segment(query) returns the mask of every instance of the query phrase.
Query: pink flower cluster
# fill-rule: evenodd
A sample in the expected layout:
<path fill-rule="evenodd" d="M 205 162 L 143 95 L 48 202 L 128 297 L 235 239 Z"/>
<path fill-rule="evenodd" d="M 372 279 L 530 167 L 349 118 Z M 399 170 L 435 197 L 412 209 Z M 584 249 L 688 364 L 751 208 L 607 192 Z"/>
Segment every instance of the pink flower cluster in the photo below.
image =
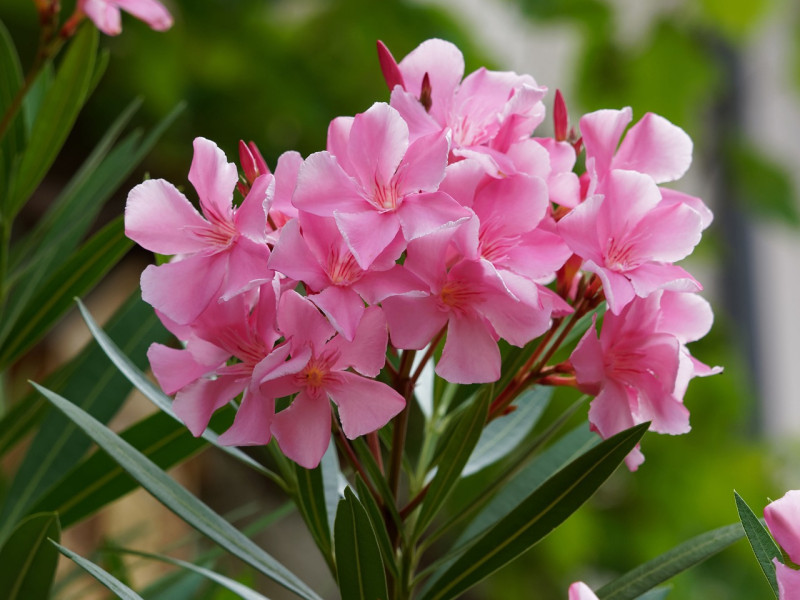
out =
<path fill-rule="evenodd" d="M 700 200 L 659 185 L 680 177 L 690 165 L 691 142 L 683 130 L 649 113 L 620 140 L 631 119 L 631 110 L 593 112 L 580 120 L 582 141 L 567 133 L 566 110 L 558 104 L 555 138 L 532 136 L 545 117 L 545 89 L 527 75 L 481 69 L 464 77 L 464 59 L 455 45 L 429 39 L 399 62 L 379 43 L 380 64 L 391 91 L 390 103 L 377 103 L 361 114 L 332 120 L 325 150 L 305 158 L 287 151 L 272 174 L 253 144 L 239 146 L 244 179 L 214 143 L 198 137 L 189 176 L 199 198 L 201 213 L 172 185 L 162 180 L 150 180 L 131 190 L 126 209 L 126 234 L 145 248 L 174 257 L 168 264 L 148 267 L 142 275 L 142 296 L 186 347 L 179 350 L 155 344 L 148 353 L 155 376 L 166 393 L 175 395 L 175 410 L 196 436 L 203 431 L 214 411 L 243 394 L 235 422 L 220 439 L 227 444 L 265 444 L 274 436 L 286 455 L 308 468 L 317 465 L 330 439 L 332 400 L 345 434 L 351 438 L 379 429 L 405 407 L 403 396 L 376 378 L 385 364 L 387 349 L 420 350 L 445 339 L 435 372 L 448 381 L 467 384 L 497 381 L 501 374 L 500 340 L 521 348 L 553 328 L 554 319 L 567 319 L 596 308 L 605 295 L 609 309 L 599 336 L 590 328 L 561 372 L 575 375 L 571 383 L 596 396 L 589 413 L 594 427 L 603 437 L 650 419 L 656 432 L 681 433 L 688 430 L 688 413 L 681 402 L 689 378 L 715 372 L 691 357 L 685 345 L 705 334 L 711 323 L 711 309 L 695 294 L 701 286 L 675 262 L 690 254 L 712 217 Z M 586 173 L 575 173 L 577 154 L 585 147 Z M 237 187 L 244 198 L 238 207 L 233 201 Z"/>
<path fill-rule="evenodd" d="M 764 510 L 764 517 L 770 532 L 784 552 L 795 565 L 800 564 L 800 490 L 790 490 L 781 498 L 767 505 Z M 772 560 L 775 567 L 779 591 L 779 600 L 793 600 L 800 597 L 800 570 L 789 566 L 776 558 Z"/>

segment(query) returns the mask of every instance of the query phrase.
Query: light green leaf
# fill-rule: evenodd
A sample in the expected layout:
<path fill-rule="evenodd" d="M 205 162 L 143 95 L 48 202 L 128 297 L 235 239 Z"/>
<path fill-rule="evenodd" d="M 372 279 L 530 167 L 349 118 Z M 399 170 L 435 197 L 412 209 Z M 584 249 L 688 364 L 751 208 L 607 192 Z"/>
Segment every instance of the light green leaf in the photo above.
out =
<path fill-rule="evenodd" d="M 776 598 L 779 596 L 778 586 L 775 567 L 772 561 L 776 557 L 780 562 L 784 562 L 781 551 L 765 527 L 747 504 L 738 493 L 734 491 L 736 505 L 742 526 L 759 564 Z"/>
<path fill-rule="evenodd" d="M 163 562 L 179 567 L 200 575 L 218 584 L 224 588 L 236 594 L 244 600 L 267 600 L 267 598 L 239 582 L 208 569 L 198 565 L 163 555 L 149 553 L 133 550 L 121 548 L 113 548 L 108 551 L 116 553 L 117 552 Z"/>
<path fill-rule="evenodd" d="M 303 598 L 314 600 L 320 600 L 319 596 L 291 572 L 189 492 L 174 481 L 162 470 L 117 435 L 64 398 L 34 383 L 32 384 L 55 406 L 74 422 L 146 489 L 165 506 L 190 525 L 265 575 Z"/>
<path fill-rule="evenodd" d="M 123 600 L 144 600 L 140 596 L 123 583 L 94 563 L 84 558 L 63 546 L 53 541 L 52 544 L 57 550 L 72 560 L 89 574 Z"/>
<path fill-rule="evenodd" d="M 38 431 L 17 471 L 0 511 L 0 540 L 5 539 L 16 522 L 30 511 L 32 506 L 49 489 L 64 478 L 65 474 L 77 463 L 90 447 L 90 443 L 69 420 L 56 411 L 50 411 Z M 121 406 L 131 389 L 130 385 L 114 366 L 104 361 L 102 349 L 95 344 L 88 347 L 74 360 L 48 380 L 61 392 L 80 399 L 81 407 L 104 423 L 111 419 Z M 146 363 L 146 349 L 154 339 L 163 339 L 166 334 L 149 306 L 139 299 L 137 293 L 115 314 L 108 326 L 110 334 L 120 341 L 138 364 Z M 40 396 L 35 393 L 22 400 L 26 403 L 37 401 Z"/>
<path fill-rule="evenodd" d="M 0 551 L 0 596 L 5 600 L 45 600 L 49 597 L 57 563 L 57 551 L 47 542 L 48 538 L 59 540 L 61 531 L 57 513 L 40 513 L 29 517 L 20 523 Z"/>
<path fill-rule="evenodd" d="M 573 461 L 550 478 L 529 495 L 524 501 L 480 537 L 469 542 L 465 548 L 458 550 L 460 556 L 447 568 L 434 574 L 422 594 L 422 600 L 442 600 L 456 597 L 530 548 L 564 521 L 594 493 L 619 465 L 639 441 L 649 427 L 649 423 L 644 423 L 613 436 L 602 442 Z"/>
<path fill-rule="evenodd" d="M 37 292 L 16 320 L 10 330 L 4 328 L 3 345 L 0 355 L 0 369 L 12 363 L 35 344 L 72 306 L 74 298 L 90 291 L 127 252 L 133 244 L 124 234 L 123 217 L 120 216 L 94 235 L 51 275 L 45 283 L 38 288 Z"/>
<path fill-rule="evenodd" d="M 484 428 L 478 442 L 461 474 L 465 477 L 477 472 L 505 457 L 526 437 L 536 424 L 546 408 L 552 395 L 553 388 L 545 386 L 536 386 L 523 392 L 513 404 L 518 408 L 509 415 L 496 419 Z"/>
<path fill-rule="evenodd" d="M 431 482 L 414 528 L 415 536 L 421 534 L 431 522 L 452 490 L 478 441 L 487 419 L 488 409 L 492 395 L 489 388 L 483 389 L 466 409 L 456 424 L 441 453 L 436 473 Z"/>
<path fill-rule="evenodd" d="M 147 378 L 144 374 L 97 324 L 81 301 L 77 300 L 80 312 L 95 339 L 104 351 L 106 355 L 125 377 L 143 394 L 161 410 L 180 423 L 172 408 L 172 400 L 167 396 Z M 208 427 L 203 433 L 202 437 L 216 447 L 246 465 L 271 479 L 286 490 L 286 485 L 282 478 L 236 448 L 220 445 L 217 434 Z"/>
<path fill-rule="evenodd" d="M 51 166 L 68 135 L 86 98 L 94 71 L 99 35 L 95 27 L 82 27 L 70 43 L 53 83 L 44 98 L 33 125 L 28 143 L 11 185 L 10 192 L 3 204 L 7 215 L 12 218 L 29 198 Z"/>
<path fill-rule="evenodd" d="M 367 513 L 351 489 L 347 487 L 338 508 L 335 521 L 334 538 L 339 589 L 342 597 L 351 600 L 388 600 L 388 595 L 384 569 L 378 544 Z"/>
<path fill-rule="evenodd" d="M 663 583 L 672 577 L 702 562 L 740 539 L 745 535 L 740 523 L 728 525 L 695 537 L 683 543 L 664 554 L 636 568 L 606 585 L 596 592 L 600 600 L 632 600 Z"/>

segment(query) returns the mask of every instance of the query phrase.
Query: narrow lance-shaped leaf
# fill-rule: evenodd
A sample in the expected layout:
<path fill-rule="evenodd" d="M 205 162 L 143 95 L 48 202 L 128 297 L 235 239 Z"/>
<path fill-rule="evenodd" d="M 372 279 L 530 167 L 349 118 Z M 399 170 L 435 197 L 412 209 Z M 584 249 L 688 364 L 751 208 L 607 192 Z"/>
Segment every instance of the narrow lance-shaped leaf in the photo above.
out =
<path fill-rule="evenodd" d="M 415 534 L 421 534 L 431 522 L 452 490 L 479 439 L 487 418 L 488 409 L 492 394 L 484 387 L 483 393 L 479 392 L 477 397 L 472 401 L 472 405 L 467 408 L 453 430 L 453 434 L 449 437 L 440 457 L 436 474 L 431 482 L 421 508 L 419 516 L 415 526 Z"/>
<path fill-rule="evenodd" d="M 361 477 L 356 473 L 355 480 L 356 491 L 359 499 L 365 510 L 373 528 L 383 559 L 384 564 L 391 573 L 397 578 L 399 574 L 395 559 L 395 551 L 389 536 L 381 510 Z"/>
<path fill-rule="evenodd" d="M 33 383 L 36 388 L 54 405 L 76 424 L 146 489 L 165 506 L 190 525 L 262 573 L 301 597 L 311 600 L 320 600 L 319 596 L 295 575 L 176 482 L 129 444 L 69 401 L 45 388 Z"/>
<path fill-rule="evenodd" d="M 22 71 L 18 55 L 10 35 L 4 24 L 0 21 L 0 122 L 4 119 L 22 85 Z M 4 135 L 0 132 L 0 154 L 2 158 L 0 162 L 0 197 L 6 193 L 6 186 L 11 167 L 18 153 L 25 145 L 23 118 L 14 118 L 10 123 Z"/>
<path fill-rule="evenodd" d="M 331 569 L 335 569 L 332 549 L 331 528 L 328 517 L 326 486 L 323 476 L 323 464 L 318 465 L 315 469 L 307 469 L 296 464 L 294 466 L 297 484 L 297 495 L 298 507 L 314 540 L 323 556 Z M 336 452 L 335 447 L 332 440 L 325 456 Z"/>
<path fill-rule="evenodd" d="M 50 410 L 33 439 L 0 507 L 0 540 L 5 539 L 16 522 L 26 514 L 42 495 L 64 478 L 65 474 L 77 463 L 90 447 L 90 442 L 70 421 L 57 411 Z M 79 399 L 81 407 L 102 422 L 108 422 L 122 405 L 131 388 L 130 384 L 113 366 L 104 361 L 102 349 L 93 343 L 61 372 L 48 379 L 62 393 Z M 163 339 L 166 333 L 148 306 L 136 294 L 117 311 L 108 326 L 110 334 L 124 345 L 126 351 L 140 364 L 146 361 L 145 353 L 150 342 L 155 339 Z M 23 401 L 30 402 L 38 400 L 40 396 L 34 392 Z"/>
<path fill-rule="evenodd" d="M 388 600 L 387 585 L 381 555 L 375 535 L 366 512 L 352 491 L 348 486 L 345 490 L 345 496 L 339 503 L 335 522 L 334 535 L 337 563 L 338 583 L 342 598 L 350 600 Z"/>
<path fill-rule="evenodd" d="M 78 299 L 78 307 L 92 335 L 104 351 L 106 355 L 125 377 L 143 394 L 161 410 L 180 423 L 172 408 L 171 399 L 158 389 L 113 341 L 105 333 L 97 324 L 83 303 Z M 255 470 L 271 479 L 286 490 L 286 485 L 282 478 L 236 448 L 221 445 L 217 440 L 217 434 L 208 427 L 201 436 L 219 449 Z"/>
<path fill-rule="evenodd" d="M 16 320 L 13 327 L 3 339 L 3 346 L 0 352 L 0 368 L 5 367 L 18 358 L 44 336 L 52 327 L 72 306 L 74 298 L 90 291 L 127 252 L 132 247 L 132 242 L 124 236 L 123 221 L 121 215 L 98 232 L 84 244 L 40 287 L 25 309 Z"/>
<path fill-rule="evenodd" d="M 649 423 L 643 423 L 609 438 L 576 459 L 550 478 L 531 494 L 519 505 L 479 538 L 471 542 L 458 559 L 445 570 L 436 573 L 422 595 L 422 600 L 443 600 L 456 597 L 533 546 L 570 516 L 599 488 L 636 445 L 649 427 Z"/>
<path fill-rule="evenodd" d="M 48 542 L 48 538 L 58 540 L 60 536 L 60 527 L 57 513 L 42 513 L 32 515 L 20 523 L 0 551 L 0 596 L 5 600 L 46 600 L 50 594 L 50 589 L 55 573 L 58 554 Z"/>
<path fill-rule="evenodd" d="M 783 563 L 781 551 L 765 527 L 752 510 L 736 491 L 734 492 L 737 511 L 745 533 L 761 568 L 771 587 L 776 599 L 779 595 L 775 566 L 772 559 L 777 558 Z"/>
<path fill-rule="evenodd" d="M 139 595 L 115 577 L 97 565 L 54 541 L 52 543 L 57 550 L 69 558 L 93 577 L 99 582 L 114 593 L 119 598 L 123 600 L 144 600 Z"/>
<path fill-rule="evenodd" d="M 662 555 L 638 567 L 609 583 L 596 592 L 600 600 L 633 600 L 678 574 L 700 563 L 744 537 L 744 532 L 740 524 L 736 523 L 713 530 L 690 539 Z"/>
<path fill-rule="evenodd" d="M 94 71 L 99 35 L 95 27 L 82 27 L 70 43 L 65 56 L 58 69 L 54 82 L 47 92 L 37 113 L 28 143 L 4 204 L 7 216 L 13 217 L 29 198 L 51 166 L 68 135 L 86 98 Z"/>

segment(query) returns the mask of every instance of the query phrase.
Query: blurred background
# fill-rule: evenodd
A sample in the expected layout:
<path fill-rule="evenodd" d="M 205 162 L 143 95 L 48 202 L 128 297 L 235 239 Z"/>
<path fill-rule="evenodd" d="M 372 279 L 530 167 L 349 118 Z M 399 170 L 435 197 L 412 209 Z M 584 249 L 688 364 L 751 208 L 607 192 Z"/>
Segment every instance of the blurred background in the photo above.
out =
<path fill-rule="evenodd" d="M 151 128 L 182 100 L 187 105 L 125 189 L 141 181 L 145 174 L 186 186 L 193 137 L 213 138 L 233 159 L 239 139 L 256 141 L 271 167 L 282 152 L 294 149 L 305 155 L 324 148 L 327 125 L 335 116 L 355 114 L 389 97 L 376 59 L 375 40 L 382 39 L 398 60 L 428 37 L 453 41 L 465 54 L 468 72 L 480 66 L 529 74 L 551 90 L 545 102 L 550 110 L 555 89 L 562 89 L 574 124 L 583 112 L 632 105 L 635 120 L 652 110 L 687 130 L 695 142 L 694 165 L 678 188 L 705 199 L 717 216 L 687 268 L 703 282 L 717 315 L 714 330 L 691 350 L 702 362 L 726 367 L 722 376 L 693 381 L 685 400 L 692 414 L 692 433 L 679 437 L 648 435 L 642 445 L 647 460 L 636 474 L 619 471 L 583 509 L 527 555 L 488 579 L 469 599 L 565 599 L 568 583 L 581 578 L 595 587 L 697 534 L 735 521 L 734 488 L 756 510 L 800 484 L 800 394 L 797 389 L 800 330 L 798 314 L 800 239 L 797 192 L 800 184 L 800 4 L 789 0 L 381 0 L 165 0 L 177 21 L 170 33 L 158 34 L 132 18 L 123 18 L 123 35 L 101 41 L 111 52 L 110 66 L 49 179 L 22 219 L 31 223 L 120 112 L 138 95 L 144 100 L 136 123 Z M 100 543 L 115 542 L 161 551 L 189 533 L 145 494 L 136 493 L 75 531 L 72 547 L 87 554 Z M 181 468 L 175 475 L 220 511 L 241 510 L 252 518 L 283 503 L 277 492 L 208 452 Z M 767 597 L 770 591 L 744 541 L 674 580 L 669 599 L 748 599 Z M 260 534 L 259 541 L 329 598 L 335 589 L 296 515 L 290 515 Z M 104 315 L 137 287 L 139 272 L 153 257 L 137 250 L 89 301 L 94 314 Z M 27 0 L 3 0 L 0 15 L 29 65 L 37 40 L 35 5 Z M 19 369 L 37 373 L 80 346 L 88 335 L 79 323 L 67 322 Z M 156 575 L 133 561 L 105 566 L 141 589 Z M 115 426 L 121 428 L 150 410 L 148 403 L 131 400 Z M 221 563 L 227 573 L 261 585 L 240 563 Z M 85 582 L 60 597 L 105 597 Z M 189 597 L 223 600 L 230 596 L 205 589 L 196 581 Z M 120 214 L 126 200 L 123 192 L 105 209 L 107 217 Z M 540 133 L 552 133 L 549 117 Z M 263 588 L 279 600 L 281 591 Z"/>

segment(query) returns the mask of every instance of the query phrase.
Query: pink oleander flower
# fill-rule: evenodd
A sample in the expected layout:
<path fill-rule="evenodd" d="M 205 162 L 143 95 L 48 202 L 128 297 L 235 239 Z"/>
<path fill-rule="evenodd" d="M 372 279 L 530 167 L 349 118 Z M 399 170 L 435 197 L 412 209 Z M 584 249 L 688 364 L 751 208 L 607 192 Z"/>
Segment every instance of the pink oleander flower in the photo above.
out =
<path fill-rule="evenodd" d="M 86 14 L 100 31 L 111 36 L 118 35 L 121 31 L 121 21 L 120 10 L 124 10 L 149 25 L 153 30 L 164 31 L 170 28 L 174 22 L 168 10 L 158 0 L 78 0 L 77 10 Z"/>
<path fill-rule="evenodd" d="M 389 386 L 372 378 L 378 375 L 385 362 L 387 339 L 386 321 L 379 307 L 371 307 L 366 310 L 351 342 L 335 332 L 334 328 L 311 302 L 292 290 L 281 295 L 278 314 L 278 326 L 288 343 L 292 357 L 287 365 L 300 358 L 302 369 L 276 368 L 260 380 L 262 393 L 272 397 L 283 397 L 296 394 L 289 406 L 275 414 L 271 429 L 285 455 L 302 466 L 312 468 L 317 466 L 329 444 L 331 432 L 331 401 L 336 404 L 343 432 L 350 439 L 375 431 L 383 426 L 405 407 L 405 399 Z"/>
<path fill-rule="evenodd" d="M 781 498 L 772 502 L 765 507 L 764 516 L 768 529 L 778 544 L 795 564 L 800 563 L 800 490 L 790 490 Z M 772 560 L 776 570 L 776 574 L 779 590 L 779 600 L 794 600 L 800 597 L 800 571 L 784 564 L 776 558 Z"/>
<path fill-rule="evenodd" d="M 160 315 L 165 326 L 187 345 L 183 350 L 154 343 L 148 350 L 148 357 L 156 380 L 167 395 L 176 394 L 173 404 L 174 411 L 195 436 L 201 436 L 214 412 L 244 392 L 242 401 L 233 424 L 220 438 L 220 442 L 229 445 L 261 445 L 270 442 L 275 397 L 263 394 L 259 381 L 277 367 L 283 372 L 297 372 L 306 365 L 300 360 L 287 361 L 289 345 L 274 346 L 281 336 L 276 327 L 277 285 L 276 281 L 262 285 L 256 290 L 235 296 L 228 301 L 211 304 L 190 326 L 179 325 Z"/>
<path fill-rule="evenodd" d="M 377 256 L 368 269 L 361 269 L 341 234 L 333 218 L 320 217 L 304 212 L 299 217 L 286 223 L 270 256 L 269 265 L 274 270 L 305 285 L 307 296 L 328 318 L 333 327 L 347 339 L 352 341 L 365 309 L 365 303 L 376 304 L 389 295 L 406 293 L 419 287 L 420 281 L 395 262 L 406 244 L 399 236 Z"/>
<path fill-rule="evenodd" d="M 465 158 L 477 160 L 489 174 L 496 176 L 513 172 L 516 168 L 506 154 L 513 145 L 527 139 L 544 118 L 543 97 L 547 89 L 539 86 L 531 76 L 507 72 L 489 71 L 483 67 L 464 78 L 464 59 L 459 49 L 451 43 L 440 39 L 431 39 L 422 43 L 398 64 L 383 45 L 379 44 L 379 56 L 384 75 L 391 91 L 391 105 L 398 110 L 409 124 L 412 140 L 437 132 L 447 131 L 451 137 L 452 162 Z"/>
<path fill-rule="evenodd" d="M 127 236 L 147 249 L 161 254 L 176 255 L 171 262 L 159 266 L 149 265 L 141 275 L 142 298 L 177 324 L 188 324 L 200 315 L 213 301 L 229 299 L 236 294 L 270 280 L 273 274 L 267 267 L 269 252 L 266 235 L 267 194 L 273 175 L 266 174 L 258 177 L 239 208 L 232 206 L 233 192 L 238 179 L 237 169 L 214 143 L 203 138 L 197 138 L 194 143 L 194 156 L 188 177 L 198 193 L 202 216 L 173 185 L 163 180 L 149 180 L 136 186 L 129 194 L 125 211 L 125 231 Z"/>
<path fill-rule="evenodd" d="M 629 106 L 621 110 L 600 110 L 583 116 L 579 123 L 586 154 L 587 169 L 596 179 L 594 185 L 601 186 L 610 172 L 617 169 L 634 171 L 650 176 L 656 184 L 674 181 L 681 178 L 691 165 L 693 145 L 689 136 L 681 129 L 659 115 L 648 113 L 629 130 L 623 140 L 623 132 L 632 119 L 632 112 Z M 709 226 L 714 216 L 701 199 L 667 188 L 658 187 L 664 203 L 684 203 L 700 213 L 703 230 Z"/>
<path fill-rule="evenodd" d="M 570 585 L 568 592 L 568 600 L 598 600 L 598 598 L 590 588 L 584 582 L 575 582 Z"/>
<path fill-rule="evenodd" d="M 689 432 L 689 412 L 683 404 L 683 395 L 690 378 L 718 373 L 718 368 L 712 369 L 692 358 L 684 344 L 704 336 L 710 327 L 713 316 L 707 303 L 696 295 L 659 291 L 644 299 L 636 298 L 617 315 L 607 311 L 599 338 L 592 327 L 582 338 L 570 358 L 579 388 L 586 393 L 596 396 L 590 405 L 589 418 L 592 428 L 605 438 L 638 424 L 651 420 L 651 431 L 676 435 Z M 644 459 L 638 447 L 625 459 L 629 469 L 635 470 Z"/>
<path fill-rule="evenodd" d="M 549 319 L 534 283 L 514 277 L 514 287 L 507 285 L 492 265 L 486 261 L 464 259 L 450 246 L 454 231 L 444 231 L 424 237 L 409 243 L 406 259 L 403 266 L 424 282 L 424 288 L 413 293 L 388 297 L 381 304 L 386 315 L 392 342 L 395 347 L 406 349 L 423 349 L 446 326 L 447 336 L 441 357 L 436 366 L 436 374 L 453 383 L 482 383 L 496 381 L 500 376 L 501 361 L 497 341 L 501 337 L 520 347 L 546 330 Z"/>
<path fill-rule="evenodd" d="M 800 596 L 800 570 L 792 568 L 778 561 L 775 557 L 773 563 L 776 569 L 776 575 L 778 586 L 779 596 L 779 600 L 797 600 Z"/>
<path fill-rule="evenodd" d="M 436 190 L 444 177 L 447 162 L 448 140 L 442 131 L 409 143 L 408 126 L 398 112 L 387 104 L 378 103 L 354 118 L 338 118 L 330 126 L 327 151 L 311 154 L 300 170 L 292 201 L 296 208 L 322 217 L 333 217 L 350 250 L 361 268 L 366 269 L 393 241 L 399 232 L 407 242 L 443 228 L 453 226 L 469 217 L 470 213 L 445 193 Z"/>
<path fill-rule="evenodd" d="M 604 292 L 611 312 L 617 314 L 636 297 L 645 297 L 659 289 L 668 289 L 678 291 L 697 291 L 702 288 L 691 275 L 682 268 L 672 264 L 688 256 L 701 238 L 702 220 L 699 213 L 685 204 L 661 202 L 661 194 L 651 177 L 634 171 L 614 170 L 609 173 L 596 194 L 589 197 L 558 222 L 558 232 L 574 252 L 584 260 L 583 270 L 594 273 L 602 280 Z"/>

